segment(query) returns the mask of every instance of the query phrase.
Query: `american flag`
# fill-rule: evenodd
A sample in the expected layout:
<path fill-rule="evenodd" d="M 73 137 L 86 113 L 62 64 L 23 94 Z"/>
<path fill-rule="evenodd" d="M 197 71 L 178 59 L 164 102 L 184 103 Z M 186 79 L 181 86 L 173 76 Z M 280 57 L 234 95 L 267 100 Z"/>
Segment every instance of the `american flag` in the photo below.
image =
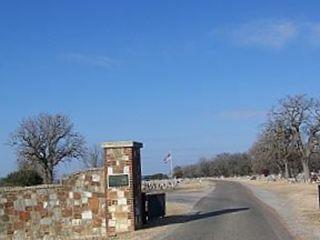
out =
<path fill-rule="evenodd" d="M 171 161 L 171 153 L 168 153 L 164 159 L 164 161 L 163 159 L 164 163 L 169 163 L 167 162 Z"/>

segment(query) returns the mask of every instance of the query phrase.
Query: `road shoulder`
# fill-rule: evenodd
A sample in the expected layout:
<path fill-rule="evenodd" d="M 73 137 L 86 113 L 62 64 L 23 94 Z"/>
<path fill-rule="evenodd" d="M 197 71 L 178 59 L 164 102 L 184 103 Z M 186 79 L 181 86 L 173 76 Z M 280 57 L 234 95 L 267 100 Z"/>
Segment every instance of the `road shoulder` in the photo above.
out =
<path fill-rule="evenodd" d="M 314 219 L 310 219 L 310 214 L 315 215 L 319 214 L 319 210 L 315 207 L 315 197 L 313 193 L 312 198 L 308 198 L 308 193 L 312 190 L 310 186 L 304 185 L 302 186 L 285 184 L 269 183 L 262 183 L 250 181 L 240 181 L 240 183 L 249 189 L 259 199 L 277 212 L 292 235 L 296 239 L 302 239 L 307 240 L 316 239 L 320 239 L 320 221 L 318 217 Z"/>

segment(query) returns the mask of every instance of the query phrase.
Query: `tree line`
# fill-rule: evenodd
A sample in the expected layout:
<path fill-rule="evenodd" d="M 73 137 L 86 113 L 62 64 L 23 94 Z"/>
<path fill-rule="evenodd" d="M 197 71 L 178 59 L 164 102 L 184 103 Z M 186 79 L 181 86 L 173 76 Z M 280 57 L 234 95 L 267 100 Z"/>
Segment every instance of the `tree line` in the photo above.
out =
<path fill-rule="evenodd" d="M 272 107 L 268 113 L 267 118 L 260 130 L 257 138 L 249 150 L 244 153 L 223 153 L 211 158 L 201 158 L 198 163 L 184 166 L 175 166 L 174 171 L 174 176 L 179 177 L 234 176 L 239 176 L 255 174 L 261 174 L 268 175 L 269 173 L 280 174 L 285 178 L 296 177 L 299 173 L 303 173 L 304 179 L 308 181 L 312 172 L 318 172 L 320 168 L 320 99 L 311 98 L 306 95 L 295 95 L 279 100 L 276 106 Z M 8 143 L 15 152 L 19 169 L 0 181 L 0 186 L 7 185 L 30 185 L 42 183 L 51 184 L 55 179 L 56 170 L 58 165 L 77 159 L 81 161 L 86 168 L 103 166 L 102 150 L 99 146 L 88 147 L 83 136 L 75 129 L 69 117 L 59 114 L 49 114 L 43 113 L 22 120 L 17 128 L 10 137 Z"/>
<path fill-rule="evenodd" d="M 271 173 L 276 174 L 280 174 L 285 178 L 294 178 L 301 172 L 306 182 L 309 181 L 311 173 L 320 171 L 320 99 L 311 98 L 306 95 L 295 95 L 284 98 L 278 101 L 277 105 L 271 108 L 267 115 L 267 119 L 260 129 L 258 136 L 256 140 L 248 151 L 244 153 L 223 153 L 209 159 L 200 159 L 198 163 L 190 165 L 174 167 L 174 176 L 179 177 L 227 176 L 240 176 L 254 174 L 262 174 L 267 175 Z"/>
<path fill-rule="evenodd" d="M 248 175 L 252 174 L 252 169 L 250 155 L 247 153 L 233 153 L 235 154 L 227 153 L 223 153 L 211 158 L 201 158 L 198 163 L 184 166 L 176 166 L 173 170 L 173 176 L 177 178 L 181 178 L 208 177 L 223 176 L 227 177 L 236 176 L 241 176 Z"/>

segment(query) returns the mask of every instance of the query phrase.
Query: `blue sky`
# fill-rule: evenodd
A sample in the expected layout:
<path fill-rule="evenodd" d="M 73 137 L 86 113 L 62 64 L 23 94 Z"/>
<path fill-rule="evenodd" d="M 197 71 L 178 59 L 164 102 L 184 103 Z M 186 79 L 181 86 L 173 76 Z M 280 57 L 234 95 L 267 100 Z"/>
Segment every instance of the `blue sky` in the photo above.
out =
<path fill-rule="evenodd" d="M 145 146 L 142 151 L 144 173 L 167 172 L 169 166 L 162 163 L 163 158 L 170 149 L 173 153 L 174 165 L 195 162 L 202 156 L 209 156 L 226 151 L 234 152 L 247 150 L 253 142 L 269 108 L 281 98 L 289 94 L 304 93 L 317 97 L 320 92 L 320 32 L 319 1 L 264 1 L 90 1 L 1 1 L 0 13 L 0 177 L 15 169 L 15 157 L 12 151 L 5 143 L 10 133 L 15 129 L 22 118 L 43 112 L 68 114 L 78 130 L 85 136 L 89 145 L 106 141 L 131 139 L 143 142 Z M 68 170 L 73 170 L 76 166 L 68 166 Z"/>

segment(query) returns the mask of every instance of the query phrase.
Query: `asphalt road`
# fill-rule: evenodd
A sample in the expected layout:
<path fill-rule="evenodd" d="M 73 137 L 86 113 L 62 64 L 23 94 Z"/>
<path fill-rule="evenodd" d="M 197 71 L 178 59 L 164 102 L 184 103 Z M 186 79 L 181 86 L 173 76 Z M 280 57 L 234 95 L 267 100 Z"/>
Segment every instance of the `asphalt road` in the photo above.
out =
<path fill-rule="evenodd" d="M 195 212 L 186 216 L 173 216 L 169 220 L 170 224 L 178 223 L 182 223 L 172 231 L 163 235 L 161 239 L 172 240 L 199 240 L 267 240 L 286 240 L 293 239 L 279 219 L 277 214 L 254 196 L 247 188 L 240 184 L 235 182 L 224 182 L 218 181 L 214 190 L 197 202 L 194 208 Z"/>

